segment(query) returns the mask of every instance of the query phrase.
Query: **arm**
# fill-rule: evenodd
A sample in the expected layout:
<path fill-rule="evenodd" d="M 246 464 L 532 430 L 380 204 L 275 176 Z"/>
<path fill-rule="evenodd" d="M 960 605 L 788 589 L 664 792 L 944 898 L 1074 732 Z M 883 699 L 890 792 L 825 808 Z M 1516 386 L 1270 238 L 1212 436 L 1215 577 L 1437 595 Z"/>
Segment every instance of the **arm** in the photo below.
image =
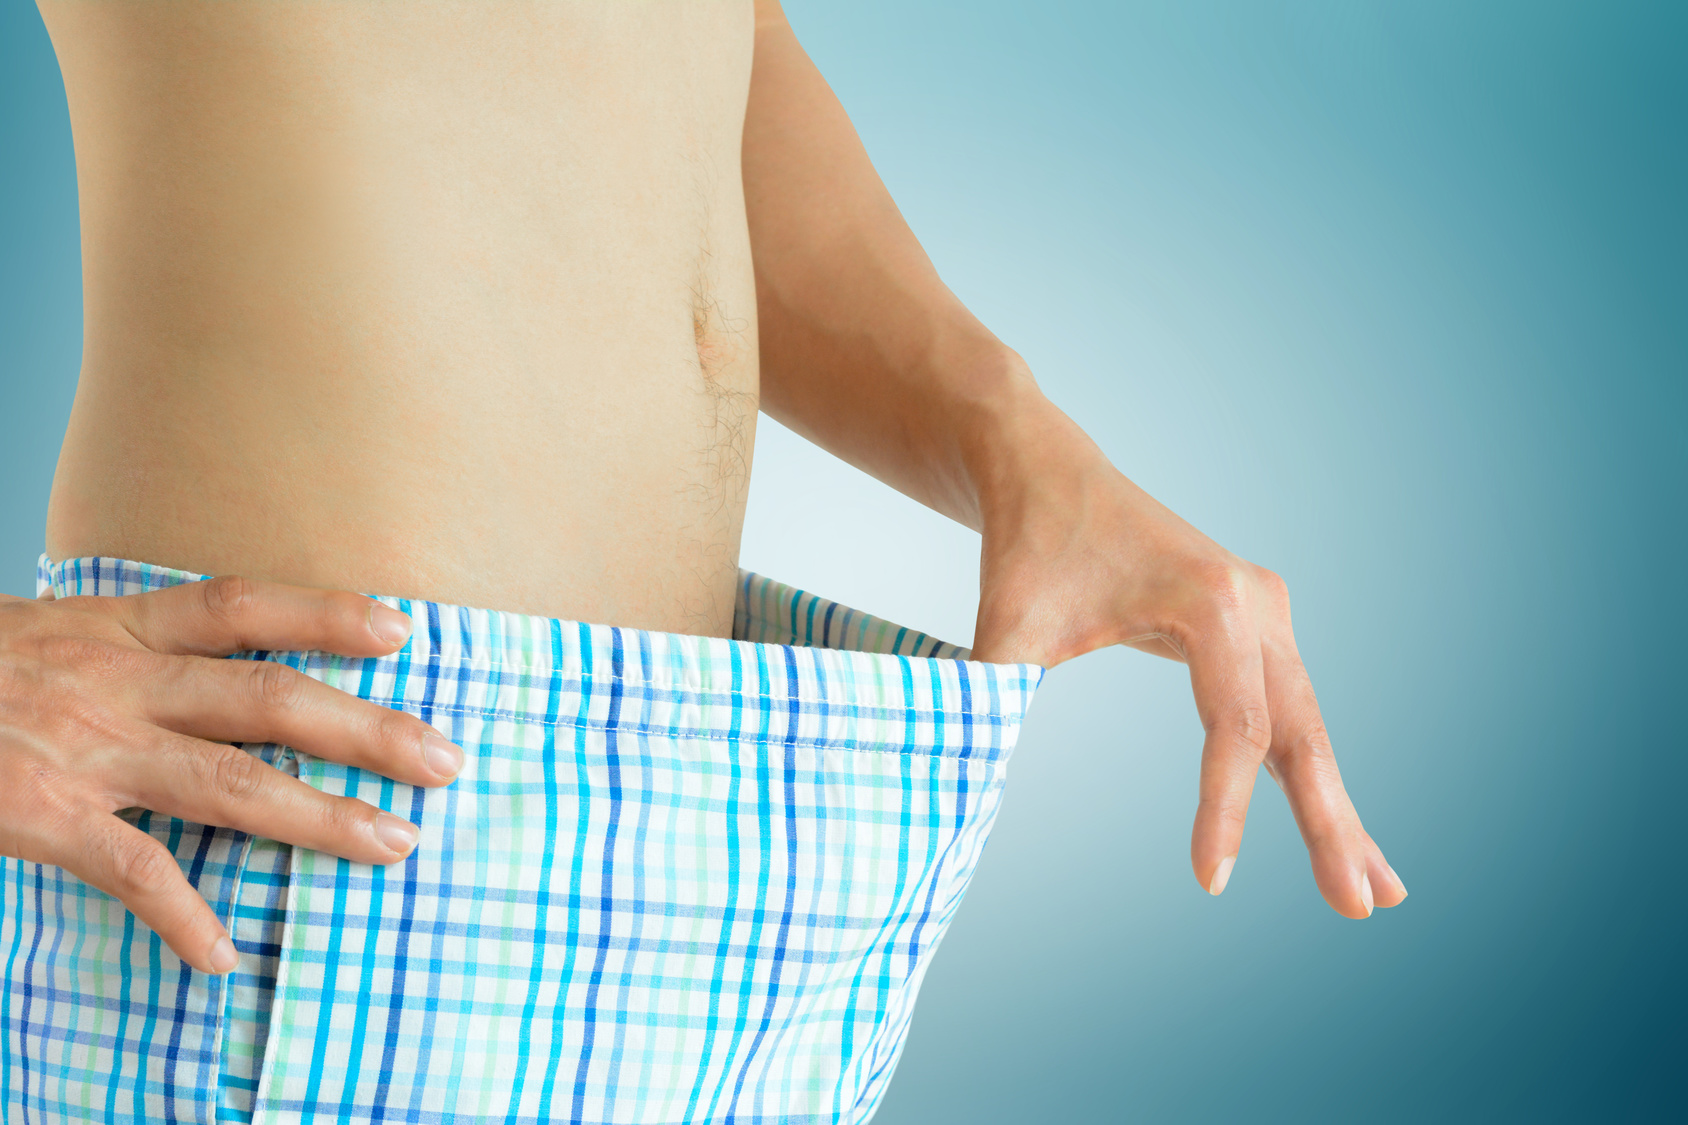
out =
<path fill-rule="evenodd" d="M 1192 846 L 1194 875 L 1214 895 L 1223 889 L 1237 855 L 1256 772 L 1263 763 L 1290 800 L 1322 894 L 1338 913 L 1359 918 L 1405 899 L 1406 890 L 1362 827 L 1342 785 L 1311 685 L 1296 649 L 1283 581 L 1212 542 L 1128 481 L 1081 430 L 1042 395 L 1024 362 L 971 315 L 944 285 L 881 183 L 842 108 L 794 36 L 776 0 L 758 0 L 754 66 L 744 132 L 743 171 L 757 284 L 763 409 L 790 428 L 897 489 L 982 533 L 981 596 L 974 651 L 976 659 L 1054 664 L 1117 642 L 1186 663 L 1206 736 Z"/>

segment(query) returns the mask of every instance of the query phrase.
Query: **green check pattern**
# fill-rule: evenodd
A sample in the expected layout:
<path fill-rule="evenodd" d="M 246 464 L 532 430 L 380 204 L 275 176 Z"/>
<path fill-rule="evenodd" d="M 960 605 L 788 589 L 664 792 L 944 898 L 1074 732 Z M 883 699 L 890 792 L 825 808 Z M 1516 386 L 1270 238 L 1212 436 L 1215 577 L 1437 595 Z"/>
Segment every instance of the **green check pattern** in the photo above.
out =
<path fill-rule="evenodd" d="M 243 966 L 226 979 L 190 970 L 118 902 L 58 868 L 0 858 L 0 1107 L 7 1122 L 229 1122 L 786 1123 L 867 1121 L 878 1105 L 899 1055 L 921 979 L 970 879 L 1001 799 L 1005 766 L 1042 669 L 971 661 L 964 650 L 742 571 L 732 640 L 611 627 L 390 598 L 416 622 L 407 647 L 389 658 L 351 659 L 320 653 L 250 653 L 433 723 L 466 749 L 467 767 L 451 786 L 427 791 L 271 744 L 246 749 L 324 791 L 358 796 L 420 824 L 421 843 L 405 862 L 381 868 L 135 809 L 119 814 L 165 843 L 231 929 Z M 121 559 L 41 560 L 40 583 L 61 595 L 138 593 L 203 577 Z"/>

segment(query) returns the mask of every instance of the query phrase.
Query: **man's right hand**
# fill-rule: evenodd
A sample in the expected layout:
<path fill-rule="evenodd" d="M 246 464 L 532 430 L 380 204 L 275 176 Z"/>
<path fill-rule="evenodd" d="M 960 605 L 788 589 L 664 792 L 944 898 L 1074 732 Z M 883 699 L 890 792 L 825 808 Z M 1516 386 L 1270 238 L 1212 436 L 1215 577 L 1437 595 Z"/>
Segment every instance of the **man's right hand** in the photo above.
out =
<path fill-rule="evenodd" d="M 230 742 L 275 742 L 422 787 L 448 784 L 462 767 L 463 753 L 437 731 L 412 716 L 340 692 L 279 663 L 215 659 L 246 650 L 322 650 L 353 657 L 387 656 L 403 646 L 412 624 L 406 615 L 361 596 L 223 577 L 137 595 L 32 600 L 0 597 L 0 855 L 59 866 L 119 899 L 185 961 L 205 972 L 227 973 L 239 960 L 224 927 L 163 844 L 112 814 L 135 806 L 378 865 L 400 861 L 416 847 L 417 827 L 359 799 L 325 794 L 261 761 Z"/>

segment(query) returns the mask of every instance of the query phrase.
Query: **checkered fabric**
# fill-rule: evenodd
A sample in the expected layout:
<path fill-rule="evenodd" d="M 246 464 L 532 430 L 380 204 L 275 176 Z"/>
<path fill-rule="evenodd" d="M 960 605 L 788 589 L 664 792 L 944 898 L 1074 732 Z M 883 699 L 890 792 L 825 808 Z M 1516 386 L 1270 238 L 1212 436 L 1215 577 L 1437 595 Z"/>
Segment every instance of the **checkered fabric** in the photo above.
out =
<path fill-rule="evenodd" d="M 743 572 L 732 640 L 652 632 L 386 598 L 416 622 L 411 640 L 395 656 L 356 660 L 319 653 L 251 653 L 435 724 L 466 749 L 467 767 L 452 785 L 428 791 L 271 744 L 246 749 L 324 791 L 358 796 L 420 824 L 420 845 L 404 862 L 381 868 L 138 810 L 119 813 L 166 844 L 233 933 L 243 966 L 226 979 L 191 971 L 118 902 L 56 867 L 0 859 L 0 1103 L 7 1123 L 64 1122 L 861 1122 L 873 1115 L 897 1059 L 922 975 L 968 883 L 999 805 L 1006 762 L 1042 669 L 968 661 L 966 651 Z M 88 558 L 41 564 L 40 582 L 61 594 L 134 594 L 202 577 L 136 562 Z"/>

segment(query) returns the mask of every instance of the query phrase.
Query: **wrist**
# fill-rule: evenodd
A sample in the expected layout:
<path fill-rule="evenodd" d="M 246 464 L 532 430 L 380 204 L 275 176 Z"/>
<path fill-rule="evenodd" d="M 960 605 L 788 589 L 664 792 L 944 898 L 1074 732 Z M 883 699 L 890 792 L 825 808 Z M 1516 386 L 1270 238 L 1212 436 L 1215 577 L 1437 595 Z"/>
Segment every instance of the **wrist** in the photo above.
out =
<path fill-rule="evenodd" d="M 1042 393 L 1025 362 L 1006 348 L 1007 355 L 996 361 L 995 370 L 972 381 L 980 391 L 972 398 L 959 442 L 970 518 L 964 521 L 981 533 L 1024 520 L 1040 496 L 1046 499 L 1080 485 L 1100 468 L 1112 468 L 1091 438 Z"/>

